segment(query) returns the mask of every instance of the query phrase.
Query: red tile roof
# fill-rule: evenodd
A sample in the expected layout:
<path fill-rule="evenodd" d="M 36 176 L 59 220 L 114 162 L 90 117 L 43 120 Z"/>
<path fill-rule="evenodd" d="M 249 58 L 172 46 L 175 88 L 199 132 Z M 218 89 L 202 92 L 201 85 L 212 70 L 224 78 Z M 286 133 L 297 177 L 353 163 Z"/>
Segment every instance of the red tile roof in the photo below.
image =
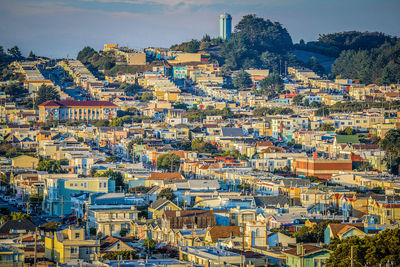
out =
<path fill-rule="evenodd" d="M 77 107 L 81 106 L 90 107 L 94 106 L 99 107 L 117 107 L 116 105 L 108 101 L 89 101 L 69 100 L 65 100 L 57 101 L 49 100 L 39 105 L 39 106 L 50 107 L 55 107 L 53 106 L 59 107 L 63 106 L 68 107 Z"/>

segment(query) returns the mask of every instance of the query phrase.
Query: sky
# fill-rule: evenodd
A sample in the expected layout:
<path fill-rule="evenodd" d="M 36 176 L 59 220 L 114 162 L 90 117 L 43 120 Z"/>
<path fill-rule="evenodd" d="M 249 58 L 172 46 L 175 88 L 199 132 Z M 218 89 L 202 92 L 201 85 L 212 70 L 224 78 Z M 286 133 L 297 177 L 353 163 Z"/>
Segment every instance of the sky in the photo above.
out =
<path fill-rule="evenodd" d="M 7 48 L 17 44 L 25 56 L 32 50 L 36 55 L 52 57 L 64 57 L 75 58 L 78 52 L 85 46 L 90 46 L 100 51 L 105 43 L 116 43 L 138 49 L 151 46 L 158 47 L 166 47 L 196 38 L 200 39 L 205 33 L 213 37 L 218 36 L 218 18 L 220 13 L 226 12 L 232 15 L 234 26 L 245 14 L 255 14 L 260 17 L 280 22 L 288 31 L 295 43 L 302 39 L 306 41 L 316 40 L 319 34 L 351 30 L 368 31 L 380 31 L 391 35 L 400 36 L 400 0 L 0 0 L 0 45 Z"/>

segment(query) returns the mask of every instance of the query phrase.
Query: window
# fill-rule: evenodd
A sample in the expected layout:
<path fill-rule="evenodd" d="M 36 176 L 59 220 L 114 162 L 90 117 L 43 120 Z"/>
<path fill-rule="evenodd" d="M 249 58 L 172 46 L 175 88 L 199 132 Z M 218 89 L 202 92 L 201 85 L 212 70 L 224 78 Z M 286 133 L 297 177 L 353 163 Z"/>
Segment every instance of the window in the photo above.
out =
<path fill-rule="evenodd" d="M 76 239 L 80 237 L 80 233 L 75 233 L 75 237 Z"/>
<path fill-rule="evenodd" d="M 91 254 L 91 248 L 87 247 L 89 248 L 86 248 L 86 254 Z"/>
<path fill-rule="evenodd" d="M 102 183 L 100 181 L 99 186 L 99 188 L 102 188 Z"/>
<path fill-rule="evenodd" d="M 108 187 L 107 186 L 106 182 L 104 182 L 104 188 Z"/>

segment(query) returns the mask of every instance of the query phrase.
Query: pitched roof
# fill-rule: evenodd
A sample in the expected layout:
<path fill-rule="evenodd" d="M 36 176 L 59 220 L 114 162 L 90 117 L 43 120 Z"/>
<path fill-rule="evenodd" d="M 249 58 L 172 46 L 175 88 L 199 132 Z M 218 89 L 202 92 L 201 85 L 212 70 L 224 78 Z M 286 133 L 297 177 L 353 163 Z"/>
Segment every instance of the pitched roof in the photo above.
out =
<path fill-rule="evenodd" d="M 147 179 L 150 180 L 163 180 L 184 179 L 180 172 L 176 172 L 178 173 L 151 173 L 149 178 Z"/>
<path fill-rule="evenodd" d="M 53 106 L 60 107 L 69 107 L 73 106 L 74 107 L 83 106 L 92 107 L 90 106 L 105 107 L 117 107 L 116 105 L 108 101 L 89 101 L 69 100 L 61 100 L 57 101 L 51 100 L 49 100 L 39 105 L 40 106 L 47 107 L 45 106 L 51 107 L 55 107 Z"/>
<path fill-rule="evenodd" d="M 209 229 L 209 233 L 213 243 L 219 242 L 218 241 L 218 239 L 223 238 L 227 238 L 231 236 L 241 236 L 240 226 L 215 226 Z"/>
<path fill-rule="evenodd" d="M 222 135 L 224 136 L 235 137 L 244 136 L 244 132 L 242 128 L 238 128 L 224 127 L 226 128 L 222 128 Z"/>
<path fill-rule="evenodd" d="M 119 238 L 111 236 L 107 236 L 101 240 L 101 243 L 100 248 L 102 252 L 106 251 L 107 250 L 117 243 L 119 242 L 123 243 L 128 246 L 130 246 L 125 242 L 123 241 L 129 241 L 123 238 Z M 128 248 L 124 248 L 125 251 Z"/>
<path fill-rule="evenodd" d="M 225 210 L 212 210 L 214 211 L 208 210 L 189 210 L 173 211 L 169 211 L 167 210 L 163 212 L 166 218 L 185 217 L 199 216 L 203 217 L 214 216 L 214 213 L 221 213 L 228 212 Z"/>
<path fill-rule="evenodd" d="M 169 200 L 164 198 L 159 198 L 161 199 L 158 199 L 152 203 L 151 202 L 150 208 L 155 209 L 157 209 L 161 207 L 167 203 L 172 201 Z"/>
<path fill-rule="evenodd" d="M 256 196 L 254 197 L 255 203 L 257 207 L 263 207 L 276 206 L 279 204 L 282 208 L 285 204 L 289 204 L 289 200 L 288 197 L 281 195 L 277 195 L 279 196 Z"/>
<path fill-rule="evenodd" d="M 361 230 L 363 230 L 364 225 L 362 223 L 350 224 L 342 224 L 338 223 L 340 224 L 329 224 L 332 234 L 334 238 L 337 238 L 342 235 L 349 230 L 353 228 L 357 228 Z"/>
<path fill-rule="evenodd" d="M 26 220 L 11 220 L 4 223 L 0 226 L 0 234 L 9 234 L 14 230 L 25 230 L 28 232 L 34 232 L 36 227 L 30 220 L 24 219 Z"/>
<path fill-rule="evenodd" d="M 308 255 L 321 251 L 326 250 L 326 249 L 319 247 L 311 245 L 303 245 L 304 253 L 305 256 Z M 294 248 L 284 251 L 284 253 L 290 254 L 295 256 L 299 256 L 302 254 L 297 254 L 297 248 L 298 247 Z"/>

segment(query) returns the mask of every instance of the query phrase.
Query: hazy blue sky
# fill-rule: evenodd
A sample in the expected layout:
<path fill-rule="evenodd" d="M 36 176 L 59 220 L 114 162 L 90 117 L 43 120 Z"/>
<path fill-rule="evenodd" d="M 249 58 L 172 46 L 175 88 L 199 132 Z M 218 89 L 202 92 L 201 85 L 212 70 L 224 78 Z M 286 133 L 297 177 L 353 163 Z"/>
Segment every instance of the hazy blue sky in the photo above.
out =
<path fill-rule="evenodd" d="M 400 36 L 400 0 L 0 0 L 0 45 L 7 47 L 17 44 L 26 55 L 31 49 L 38 55 L 64 57 L 68 54 L 73 58 L 85 44 L 101 50 L 104 43 L 117 43 L 134 48 L 157 46 L 169 47 L 170 45 L 195 38 L 200 38 L 206 33 L 212 36 L 218 36 L 218 15 L 223 12 L 232 14 L 234 26 L 242 16 L 250 13 L 282 23 L 287 28 L 295 43 L 302 38 L 307 41 L 315 40 L 320 33 L 328 33 L 348 30 L 373 31 L 380 31 L 393 35 Z"/>

